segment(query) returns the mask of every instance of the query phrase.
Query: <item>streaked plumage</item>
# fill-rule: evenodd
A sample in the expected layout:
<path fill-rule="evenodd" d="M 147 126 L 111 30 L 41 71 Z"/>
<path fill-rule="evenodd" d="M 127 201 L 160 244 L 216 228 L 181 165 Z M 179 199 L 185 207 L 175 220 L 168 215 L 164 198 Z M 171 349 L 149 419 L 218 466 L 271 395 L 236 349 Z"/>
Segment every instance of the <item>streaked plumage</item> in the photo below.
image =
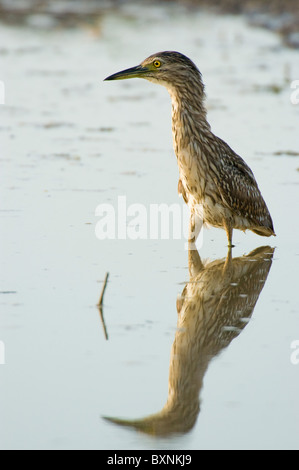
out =
<path fill-rule="evenodd" d="M 179 183 L 179 191 L 190 208 L 193 215 L 198 217 L 207 225 L 226 229 L 229 245 L 232 246 L 232 230 L 236 228 L 244 231 L 248 229 L 260 235 L 267 236 L 275 235 L 271 216 L 251 170 L 242 158 L 238 155 L 221 139 L 213 134 L 206 116 L 206 109 L 204 105 L 205 96 L 201 73 L 190 59 L 180 53 L 171 51 L 158 53 L 149 57 L 138 66 L 115 74 L 105 80 L 111 80 L 138 77 L 163 85 L 168 89 L 172 100 L 172 125 L 174 148 L 177 158 L 180 178 Z"/>

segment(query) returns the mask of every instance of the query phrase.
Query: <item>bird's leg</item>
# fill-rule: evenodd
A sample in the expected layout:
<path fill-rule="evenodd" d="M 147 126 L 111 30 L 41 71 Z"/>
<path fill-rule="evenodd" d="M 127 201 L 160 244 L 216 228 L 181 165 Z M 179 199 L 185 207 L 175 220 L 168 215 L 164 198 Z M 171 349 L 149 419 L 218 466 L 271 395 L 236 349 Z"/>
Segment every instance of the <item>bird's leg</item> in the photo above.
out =
<path fill-rule="evenodd" d="M 189 228 L 188 249 L 191 250 L 197 250 L 196 245 L 196 241 L 202 228 L 203 223 L 201 219 L 193 212 L 191 212 L 189 223 Z"/>
<path fill-rule="evenodd" d="M 224 220 L 224 226 L 226 231 L 228 242 L 228 246 L 230 249 L 235 246 L 232 243 L 232 239 L 233 229 L 230 221 Z"/>
<path fill-rule="evenodd" d="M 232 246 L 228 246 L 228 250 L 227 255 L 223 268 L 223 274 L 226 275 L 229 273 L 231 267 L 232 261 Z"/>

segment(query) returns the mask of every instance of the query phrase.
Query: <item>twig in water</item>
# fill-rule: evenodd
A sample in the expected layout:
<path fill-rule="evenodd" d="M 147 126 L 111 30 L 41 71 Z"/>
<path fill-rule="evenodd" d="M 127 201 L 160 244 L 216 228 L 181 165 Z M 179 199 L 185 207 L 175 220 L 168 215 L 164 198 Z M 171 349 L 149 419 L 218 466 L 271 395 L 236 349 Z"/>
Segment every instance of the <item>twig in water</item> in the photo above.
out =
<path fill-rule="evenodd" d="M 101 294 L 98 305 L 98 307 L 101 307 L 103 304 L 103 300 L 104 294 L 107 284 L 109 276 L 109 273 L 107 272 L 105 277 L 103 286 Z"/>
<path fill-rule="evenodd" d="M 104 331 L 105 339 L 108 340 L 108 335 L 107 331 L 103 314 L 103 299 L 109 276 L 109 273 L 107 272 L 105 277 L 103 286 L 99 301 L 97 305 L 97 306 L 99 310 L 100 316 Z"/>

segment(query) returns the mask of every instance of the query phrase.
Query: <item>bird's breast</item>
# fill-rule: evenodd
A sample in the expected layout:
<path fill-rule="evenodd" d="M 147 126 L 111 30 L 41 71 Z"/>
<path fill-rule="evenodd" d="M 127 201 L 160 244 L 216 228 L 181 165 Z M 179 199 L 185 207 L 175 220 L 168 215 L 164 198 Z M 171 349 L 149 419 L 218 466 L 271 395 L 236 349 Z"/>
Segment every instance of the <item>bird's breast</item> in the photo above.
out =
<path fill-rule="evenodd" d="M 198 157 L 200 155 L 200 151 L 196 152 L 196 157 L 193 156 L 191 151 L 187 148 L 182 150 L 178 154 L 178 164 L 181 182 L 183 186 L 186 198 L 191 211 L 197 214 L 202 221 L 207 225 L 217 226 L 221 227 L 223 224 L 223 218 L 230 218 L 230 211 L 223 206 L 216 194 L 216 188 L 211 180 L 206 177 L 208 170 L 205 171 Z"/>
<path fill-rule="evenodd" d="M 204 195 L 205 185 L 205 179 L 199 163 L 199 153 L 196 157 L 191 150 L 187 147 L 177 152 L 177 156 L 180 178 L 184 187 L 185 191 L 187 195 L 191 195 L 198 200 L 202 199 Z"/>

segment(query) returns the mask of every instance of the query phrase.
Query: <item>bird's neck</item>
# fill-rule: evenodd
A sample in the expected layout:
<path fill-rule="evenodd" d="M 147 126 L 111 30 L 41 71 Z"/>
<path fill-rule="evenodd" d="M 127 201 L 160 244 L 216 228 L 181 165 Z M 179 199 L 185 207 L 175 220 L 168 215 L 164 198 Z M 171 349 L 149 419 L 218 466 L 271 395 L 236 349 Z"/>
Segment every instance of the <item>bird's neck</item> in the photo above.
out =
<path fill-rule="evenodd" d="M 181 149 L 189 146 L 190 142 L 195 139 L 199 141 L 207 135 L 211 135 L 211 129 L 207 119 L 207 112 L 205 106 L 205 94 L 202 86 L 191 84 L 186 83 L 185 87 L 168 87 L 172 102 L 172 128 L 176 155 L 179 156 L 179 149 Z"/>

